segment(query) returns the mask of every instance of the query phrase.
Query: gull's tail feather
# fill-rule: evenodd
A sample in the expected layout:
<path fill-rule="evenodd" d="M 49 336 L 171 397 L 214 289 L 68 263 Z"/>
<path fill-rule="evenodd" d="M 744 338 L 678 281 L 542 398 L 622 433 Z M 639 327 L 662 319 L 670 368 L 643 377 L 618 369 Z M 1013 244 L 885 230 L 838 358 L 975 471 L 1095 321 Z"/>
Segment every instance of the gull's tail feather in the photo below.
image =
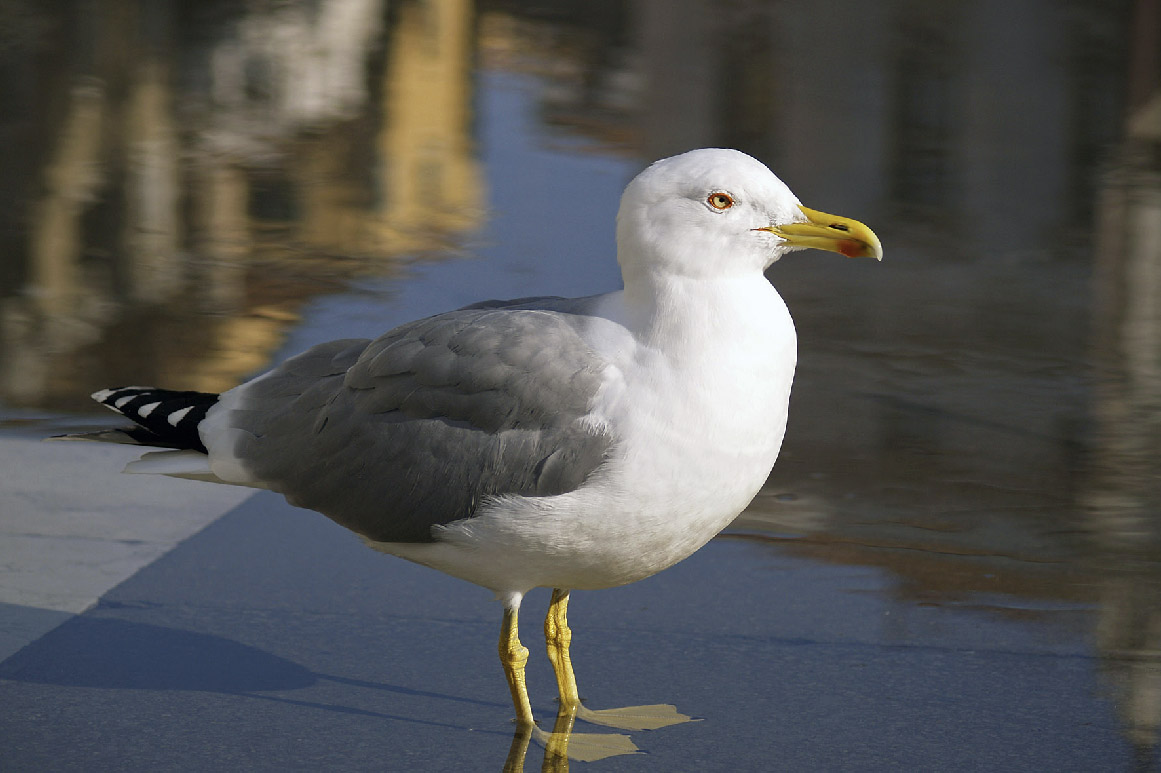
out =
<path fill-rule="evenodd" d="M 198 434 L 198 426 L 209 410 L 220 399 L 217 394 L 192 391 L 178 391 L 136 386 L 100 390 L 92 395 L 93 399 L 135 422 L 137 426 L 66 436 L 70 438 L 123 443 L 206 452 L 206 448 Z"/>
<path fill-rule="evenodd" d="M 93 399 L 137 423 L 132 426 L 65 435 L 51 439 L 100 441 L 171 449 L 150 452 L 129 463 L 123 472 L 162 475 L 172 477 L 264 488 L 260 483 L 241 483 L 223 480 L 212 472 L 206 447 L 198 434 L 198 426 L 219 399 L 219 394 L 159 389 L 150 387 L 133 386 L 102 390 L 92 394 Z"/>

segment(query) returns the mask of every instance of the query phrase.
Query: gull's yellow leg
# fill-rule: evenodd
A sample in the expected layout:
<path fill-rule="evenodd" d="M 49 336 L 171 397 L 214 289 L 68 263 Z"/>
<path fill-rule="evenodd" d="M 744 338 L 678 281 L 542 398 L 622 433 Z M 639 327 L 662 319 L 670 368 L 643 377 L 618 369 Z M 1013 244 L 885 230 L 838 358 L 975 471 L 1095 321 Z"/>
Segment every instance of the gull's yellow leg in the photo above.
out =
<path fill-rule="evenodd" d="M 580 702 L 578 690 L 569 652 L 572 634 L 567 622 L 567 608 L 570 590 L 557 588 L 553 590 L 545 624 L 545 637 L 548 655 L 556 676 L 562 709 L 579 706 Z"/>
<path fill-rule="evenodd" d="M 659 704 L 599 710 L 589 709 L 581 704 L 577 685 L 569 653 L 571 631 L 567 623 L 567 609 L 570 590 L 556 588 L 553 592 L 545 622 L 545 635 L 547 650 L 558 684 L 562 716 L 567 711 L 571 712 L 574 718 L 595 724 L 629 730 L 648 730 L 691 721 L 691 716 L 679 713 L 673 705 Z"/>
<path fill-rule="evenodd" d="M 637 753 L 637 747 L 628 736 L 616 734 L 580 734 L 571 732 L 579 712 L 587 711 L 581 706 L 569 652 L 571 633 L 567 621 L 568 590 L 556 588 L 553 592 L 545 622 L 545 635 L 547 650 L 558 684 L 560 704 L 553 732 L 549 733 L 534 728 L 533 734 L 537 741 L 545 745 L 545 758 L 542 770 L 557 773 L 568 770 L 568 759 L 593 761 L 616 755 Z"/>
<path fill-rule="evenodd" d="M 552 733 L 544 732 L 535 725 L 525 682 L 525 667 L 529 654 L 518 639 L 518 613 L 521 597 L 515 594 L 505 599 L 505 610 L 499 645 L 499 651 L 516 710 L 518 726 L 504 768 L 505 773 L 522 771 L 529 740 L 533 738 L 546 746 L 546 752 L 543 770 L 559 772 L 568 771 L 568 758 L 591 761 L 619 754 L 635 753 L 637 749 L 628 736 L 616 734 L 575 734 L 571 732 L 579 702 L 575 701 L 566 708 L 562 705 Z M 575 680 L 571 678 L 571 668 L 567 659 L 567 637 L 563 644 L 564 659 L 575 696 Z M 552 598 L 555 607 L 558 594 L 562 594 L 566 605 L 568 593 L 559 591 Z M 552 657 L 554 649 L 550 646 L 549 651 Z M 564 623 L 563 611 L 559 620 Z M 553 659 L 554 669 L 558 661 Z M 567 624 L 563 630 L 567 633 Z"/>
<path fill-rule="evenodd" d="M 522 727 L 530 727 L 535 725 L 525 680 L 525 668 L 530 652 L 519 641 L 518 628 L 519 598 L 513 603 L 506 603 L 498 648 L 500 657 L 510 689 L 517 716 L 516 721 Z"/>

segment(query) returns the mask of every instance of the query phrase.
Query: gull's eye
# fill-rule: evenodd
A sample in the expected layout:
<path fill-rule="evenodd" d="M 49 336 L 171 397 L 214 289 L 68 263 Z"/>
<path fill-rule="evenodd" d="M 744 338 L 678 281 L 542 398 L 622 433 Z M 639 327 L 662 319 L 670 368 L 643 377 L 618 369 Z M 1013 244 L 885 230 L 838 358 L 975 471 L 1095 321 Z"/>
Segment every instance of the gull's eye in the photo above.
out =
<path fill-rule="evenodd" d="M 725 193 L 718 192 L 710 194 L 707 198 L 707 203 L 716 210 L 725 210 L 733 206 L 734 202 L 733 198 Z"/>

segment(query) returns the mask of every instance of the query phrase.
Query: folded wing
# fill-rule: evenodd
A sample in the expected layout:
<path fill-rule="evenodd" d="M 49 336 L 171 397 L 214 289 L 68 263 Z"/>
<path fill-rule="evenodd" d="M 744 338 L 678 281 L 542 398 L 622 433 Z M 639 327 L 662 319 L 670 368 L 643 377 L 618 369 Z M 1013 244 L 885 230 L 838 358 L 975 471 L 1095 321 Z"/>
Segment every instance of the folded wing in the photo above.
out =
<path fill-rule="evenodd" d="M 283 493 L 293 504 L 317 510 L 369 539 L 391 542 L 432 541 L 432 527 L 472 516 L 482 502 L 497 495 L 548 496 L 572 491 L 581 485 L 602 462 L 615 439 L 588 416 L 607 364 L 582 339 L 584 300 L 526 299 L 471 307 L 406 324 L 373 341 L 349 340 L 326 343 L 290 360 L 268 374 L 227 394 L 210 414 L 202 432 L 216 470 L 231 467 L 244 470 L 250 481 Z"/>

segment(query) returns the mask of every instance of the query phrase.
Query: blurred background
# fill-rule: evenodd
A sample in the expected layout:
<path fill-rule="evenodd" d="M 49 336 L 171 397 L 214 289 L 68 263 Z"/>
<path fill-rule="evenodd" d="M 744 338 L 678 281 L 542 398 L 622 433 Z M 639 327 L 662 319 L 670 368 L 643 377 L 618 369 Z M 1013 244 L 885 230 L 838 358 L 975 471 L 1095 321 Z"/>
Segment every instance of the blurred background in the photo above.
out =
<path fill-rule="evenodd" d="M 703 145 L 738 147 L 768 164 L 808 206 L 862 219 L 882 237 L 886 260 L 874 266 L 813 252 L 794 254 L 769 271 L 799 325 L 800 361 L 784 453 L 763 493 L 722 539 L 746 540 L 821 564 L 871 567 L 887 581 L 874 589 L 894 611 L 889 636 L 905 637 L 915 609 L 934 607 L 1025 626 L 1031 634 L 1092 649 L 1127 739 L 1149 760 L 1161 723 L 1161 0 L 723 0 L 596 0 L 580 3 L 503 0 L 75 0 L 0 0 L 0 434 L 52 434 L 103 419 L 87 395 L 100 387 L 133 383 L 223 391 L 315 341 L 360 335 L 486 297 L 594 293 L 618 287 L 611 226 L 621 188 L 648 161 Z"/>

